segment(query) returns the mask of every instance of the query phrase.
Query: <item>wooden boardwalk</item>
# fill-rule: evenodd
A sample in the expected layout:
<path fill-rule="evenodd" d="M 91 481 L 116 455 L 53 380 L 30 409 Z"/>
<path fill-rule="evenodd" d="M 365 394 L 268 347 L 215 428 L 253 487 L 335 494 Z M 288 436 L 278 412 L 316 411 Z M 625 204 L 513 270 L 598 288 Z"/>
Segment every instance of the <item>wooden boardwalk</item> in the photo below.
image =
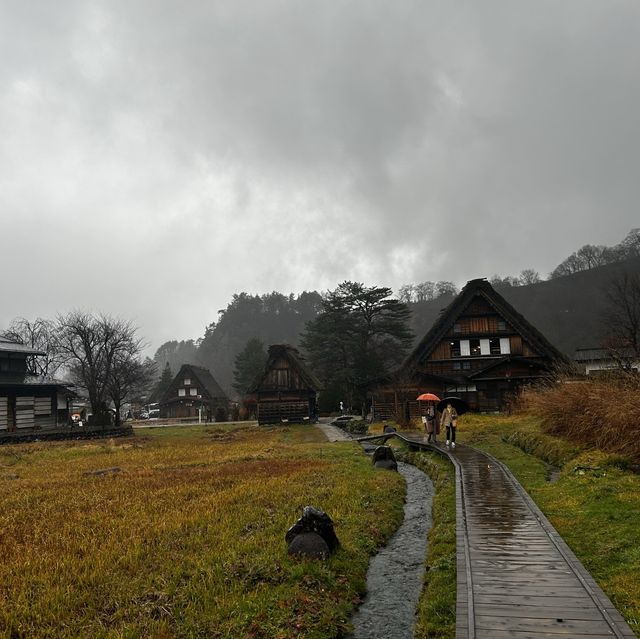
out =
<path fill-rule="evenodd" d="M 420 436 L 397 433 L 398 437 L 414 447 L 436 450 L 450 458 L 456 469 L 457 523 L 457 588 L 456 639 L 543 639 L 584 638 L 588 639 L 631 638 L 635 635 L 609 600 L 507 468 L 496 459 L 471 447 L 460 445 L 450 451 L 441 444 L 435 446 L 425 443 Z"/>

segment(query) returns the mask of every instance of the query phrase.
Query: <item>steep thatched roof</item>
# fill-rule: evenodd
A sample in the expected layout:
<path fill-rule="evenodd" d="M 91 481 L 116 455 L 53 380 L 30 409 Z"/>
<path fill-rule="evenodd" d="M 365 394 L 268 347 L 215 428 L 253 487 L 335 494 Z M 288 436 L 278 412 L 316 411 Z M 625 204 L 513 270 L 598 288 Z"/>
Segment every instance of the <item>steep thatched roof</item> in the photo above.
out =
<path fill-rule="evenodd" d="M 416 367 L 419 362 L 427 358 L 450 331 L 453 325 L 465 311 L 475 297 L 481 297 L 506 321 L 522 336 L 539 355 L 554 361 L 565 362 L 565 357 L 532 325 L 519 313 L 483 278 L 469 281 L 458 295 L 442 312 L 432 327 L 401 366 L 400 370 L 410 370 Z"/>
<path fill-rule="evenodd" d="M 228 400 L 226 394 L 208 369 L 190 364 L 184 364 L 180 369 L 174 378 L 171 384 L 162 397 L 159 403 L 167 403 L 176 399 L 176 388 L 182 385 L 182 381 L 186 376 L 197 382 L 197 387 L 203 391 L 199 394 L 208 399 L 215 399 Z M 189 397 L 179 398 L 182 399 L 189 399 Z"/>
<path fill-rule="evenodd" d="M 311 390 L 319 390 L 322 385 L 318 378 L 309 371 L 302 356 L 296 348 L 287 344 L 274 344 L 269 347 L 268 352 L 268 359 L 262 372 L 254 381 L 247 391 L 247 394 L 252 394 L 258 391 L 272 368 L 279 359 L 285 359 L 290 363 L 291 369 L 295 371 L 306 386 Z"/>

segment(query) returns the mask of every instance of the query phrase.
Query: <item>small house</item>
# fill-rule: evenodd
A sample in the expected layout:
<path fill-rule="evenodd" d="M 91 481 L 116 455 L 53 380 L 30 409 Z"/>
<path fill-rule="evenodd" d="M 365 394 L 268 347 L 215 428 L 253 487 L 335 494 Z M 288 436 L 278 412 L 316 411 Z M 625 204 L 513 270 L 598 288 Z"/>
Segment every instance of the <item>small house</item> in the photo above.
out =
<path fill-rule="evenodd" d="M 370 386 L 369 391 L 374 419 L 390 419 L 408 420 L 419 417 L 422 406 L 416 401 L 417 395 L 429 391 L 441 397 L 456 396 L 465 400 L 474 411 L 489 412 L 502 410 L 522 386 L 548 377 L 556 365 L 568 363 L 564 356 L 484 279 L 475 279 L 468 282 L 456 298 L 443 310 L 435 323 L 398 370 L 392 375 Z"/>
<path fill-rule="evenodd" d="M 640 370 L 640 358 L 637 357 L 632 349 L 627 348 L 616 351 L 610 349 L 600 348 L 583 348 L 575 350 L 574 361 L 583 374 L 594 376 L 598 376 L 614 374 L 623 370 L 636 373 Z"/>
<path fill-rule="evenodd" d="M 204 421 L 227 421 L 229 412 L 229 399 L 208 369 L 188 364 L 184 364 L 181 368 L 160 400 L 160 416 L 164 418 L 198 418 Z"/>
<path fill-rule="evenodd" d="M 267 361 L 264 369 L 247 392 L 247 400 L 256 404 L 257 417 L 259 424 L 290 422 L 302 423 L 316 420 L 318 413 L 318 395 L 321 384 L 317 378 L 307 369 L 300 354 L 296 348 L 286 344 L 277 344 L 269 347 Z"/>
<path fill-rule="evenodd" d="M 9 338 L 0 336 L 0 438 L 4 435 L 9 436 L 13 433 L 27 433 L 31 431 L 53 431 L 68 424 L 70 419 L 70 402 L 74 395 L 69 386 L 48 378 L 36 375 L 30 364 L 33 358 L 45 355 L 45 353 Z"/>

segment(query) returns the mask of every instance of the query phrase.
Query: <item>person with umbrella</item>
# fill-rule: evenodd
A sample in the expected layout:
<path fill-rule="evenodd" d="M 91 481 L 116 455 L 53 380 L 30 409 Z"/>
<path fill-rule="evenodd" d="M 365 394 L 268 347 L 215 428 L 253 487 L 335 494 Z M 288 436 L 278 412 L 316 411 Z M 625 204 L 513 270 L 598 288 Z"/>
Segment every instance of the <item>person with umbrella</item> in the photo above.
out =
<path fill-rule="evenodd" d="M 457 422 L 458 415 L 451 403 L 448 402 L 441 416 L 440 425 L 441 429 L 446 429 L 446 446 L 449 447 L 450 443 L 453 448 L 455 448 L 455 441 Z"/>
<path fill-rule="evenodd" d="M 440 423 L 440 428 L 446 428 L 446 442 L 447 448 L 450 444 L 455 449 L 456 432 L 458 415 L 468 411 L 468 405 L 462 399 L 455 397 L 449 397 L 439 401 L 438 408 L 442 413 Z"/>
<path fill-rule="evenodd" d="M 422 416 L 422 420 L 425 425 L 427 436 L 427 442 L 436 442 L 436 437 L 439 432 L 439 426 L 436 417 L 435 402 L 439 401 L 439 399 L 434 393 L 424 393 L 417 397 L 417 401 L 424 401 L 428 402 L 425 412 L 425 415 Z"/>

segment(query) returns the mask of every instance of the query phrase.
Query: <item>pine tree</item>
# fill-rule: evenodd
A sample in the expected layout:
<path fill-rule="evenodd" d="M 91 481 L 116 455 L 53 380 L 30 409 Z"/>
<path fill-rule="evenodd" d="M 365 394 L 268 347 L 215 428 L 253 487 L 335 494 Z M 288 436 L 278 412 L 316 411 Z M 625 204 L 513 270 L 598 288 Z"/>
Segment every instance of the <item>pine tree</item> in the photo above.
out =
<path fill-rule="evenodd" d="M 169 388 L 173 380 L 174 376 L 170 367 L 169 362 L 166 363 L 161 376 L 154 388 L 151 398 L 153 402 L 159 402 Z"/>
<path fill-rule="evenodd" d="M 257 338 L 251 338 L 246 344 L 243 350 L 235 357 L 235 368 L 233 373 L 234 381 L 232 386 L 240 395 L 244 395 L 251 384 L 263 369 L 267 360 L 267 355 L 263 342 Z"/>
<path fill-rule="evenodd" d="M 302 337 L 302 344 L 312 369 L 323 381 L 332 394 L 339 393 L 348 406 L 356 406 L 362 399 L 364 385 L 369 381 L 390 371 L 392 367 L 399 364 L 411 343 L 413 336 L 408 326 L 410 311 L 404 303 L 390 297 L 392 293 L 391 289 L 384 287 L 367 287 L 362 284 L 346 281 L 323 299 L 321 312 L 317 318 L 309 322 Z"/>

